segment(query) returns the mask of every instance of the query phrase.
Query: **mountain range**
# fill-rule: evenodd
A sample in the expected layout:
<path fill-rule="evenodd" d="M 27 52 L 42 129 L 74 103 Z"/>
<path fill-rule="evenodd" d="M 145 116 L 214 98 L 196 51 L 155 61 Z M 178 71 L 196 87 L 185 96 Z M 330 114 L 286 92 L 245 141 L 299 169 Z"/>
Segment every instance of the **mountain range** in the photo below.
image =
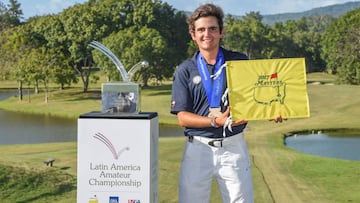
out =
<path fill-rule="evenodd" d="M 263 17 L 262 23 L 271 25 L 277 22 L 285 22 L 288 20 L 298 20 L 302 18 L 302 17 L 319 16 L 324 16 L 329 15 L 337 18 L 338 17 L 350 11 L 360 7 L 360 1 L 356 1 L 352 2 L 348 2 L 343 4 L 338 4 L 322 7 L 315 8 L 307 11 L 302 12 L 290 13 L 273 14 L 269 15 L 262 15 Z M 241 16 L 237 16 L 240 17 L 241 19 Z"/>

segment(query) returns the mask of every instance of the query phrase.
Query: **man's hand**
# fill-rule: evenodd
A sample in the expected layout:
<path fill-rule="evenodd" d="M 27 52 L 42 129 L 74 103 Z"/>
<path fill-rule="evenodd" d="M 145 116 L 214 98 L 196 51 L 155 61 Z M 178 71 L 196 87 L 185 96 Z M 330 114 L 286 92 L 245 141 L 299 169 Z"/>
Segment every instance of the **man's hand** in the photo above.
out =
<path fill-rule="evenodd" d="M 283 118 L 280 116 L 276 117 L 275 119 L 271 119 L 268 121 L 274 121 L 276 123 L 282 123 L 282 122 L 287 120 L 287 118 Z"/>
<path fill-rule="evenodd" d="M 230 113 L 230 108 L 228 107 L 226 111 L 220 116 L 216 118 L 216 124 L 218 124 L 220 126 L 224 126 L 226 121 L 227 120 Z M 247 121 L 245 120 L 238 120 L 236 121 L 232 121 L 232 126 L 237 126 L 247 123 Z"/>

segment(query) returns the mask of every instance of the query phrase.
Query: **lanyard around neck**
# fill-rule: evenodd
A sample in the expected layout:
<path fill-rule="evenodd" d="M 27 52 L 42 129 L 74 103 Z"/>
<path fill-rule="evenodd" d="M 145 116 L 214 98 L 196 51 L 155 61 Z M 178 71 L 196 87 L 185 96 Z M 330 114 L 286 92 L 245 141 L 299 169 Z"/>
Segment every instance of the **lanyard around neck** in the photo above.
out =
<path fill-rule="evenodd" d="M 212 78 L 207 67 L 207 63 L 206 63 L 204 58 L 200 52 L 197 58 L 197 65 L 202 81 L 202 83 L 205 89 L 210 108 L 215 108 L 220 107 L 222 92 L 224 76 L 224 71 L 222 71 L 220 77 L 218 77 Z M 214 73 L 216 73 L 225 62 L 223 52 L 219 49 L 214 67 Z"/>

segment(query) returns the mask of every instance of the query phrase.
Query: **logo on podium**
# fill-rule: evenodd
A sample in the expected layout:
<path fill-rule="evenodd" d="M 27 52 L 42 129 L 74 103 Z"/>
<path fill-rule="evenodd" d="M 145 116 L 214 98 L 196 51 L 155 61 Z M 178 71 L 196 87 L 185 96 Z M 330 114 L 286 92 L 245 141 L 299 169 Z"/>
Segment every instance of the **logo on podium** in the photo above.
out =
<path fill-rule="evenodd" d="M 113 156 L 116 161 L 124 151 L 130 150 L 130 148 L 129 147 L 125 147 L 121 149 L 118 152 L 112 142 L 103 134 L 98 132 L 93 137 L 102 143 L 106 145 L 106 146 L 110 151 L 113 155 Z"/>

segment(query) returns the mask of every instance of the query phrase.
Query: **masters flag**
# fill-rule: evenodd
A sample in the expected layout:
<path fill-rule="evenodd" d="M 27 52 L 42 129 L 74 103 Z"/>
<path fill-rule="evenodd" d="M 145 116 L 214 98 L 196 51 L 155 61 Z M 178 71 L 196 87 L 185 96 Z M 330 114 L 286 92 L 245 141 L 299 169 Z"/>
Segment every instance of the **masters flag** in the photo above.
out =
<path fill-rule="evenodd" d="M 229 90 L 229 100 L 232 120 L 239 120 L 241 119 L 250 120 L 273 119 L 279 116 L 286 118 L 310 117 L 309 103 L 306 84 L 305 61 L 303 58 L 292 58 L 290 59 L 272 59 L 250 60 L 227 61 L 226 73 Z"/>

